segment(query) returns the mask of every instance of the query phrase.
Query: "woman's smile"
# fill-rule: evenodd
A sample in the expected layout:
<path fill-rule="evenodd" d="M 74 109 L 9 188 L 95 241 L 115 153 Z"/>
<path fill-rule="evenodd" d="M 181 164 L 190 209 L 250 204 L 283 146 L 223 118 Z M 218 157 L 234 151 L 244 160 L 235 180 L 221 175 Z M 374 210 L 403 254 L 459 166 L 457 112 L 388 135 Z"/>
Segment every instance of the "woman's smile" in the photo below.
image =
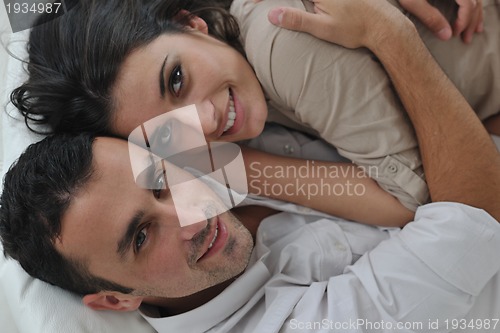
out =
<path fill-rule="evenodd" d="M 198 30 L 180 34 L 163 34 L 145 46 L 134 51 L 128 56 L 120 70 L 112 95 L 117 106 L 114 116 L 114 131 L 125 138 L 141 124 L 159 115 L 187 105 L 196 104 L 199 110 L 199 116 L 207 141 L 237 141 L 255 137 L 261 133 L 267 116 L 267 107 L 262 89 L 251 67 L 243 56 L 231 47 Z"/>

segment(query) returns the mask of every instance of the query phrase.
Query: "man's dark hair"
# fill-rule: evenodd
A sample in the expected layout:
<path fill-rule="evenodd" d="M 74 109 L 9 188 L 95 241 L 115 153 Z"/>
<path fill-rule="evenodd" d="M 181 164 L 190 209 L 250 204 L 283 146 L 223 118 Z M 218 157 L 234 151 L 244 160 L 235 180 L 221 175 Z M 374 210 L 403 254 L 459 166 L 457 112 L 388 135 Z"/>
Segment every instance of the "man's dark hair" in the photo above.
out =
<path fill-rule="evenodd" d="M 129 294 L 133 290 L 91 275 L 85 263 L 78 260 L 66 258 L 57 251 L 54 244 L 61 231 L 61 219 L 74 197 L 93 177 L 93 153 L 92 148 L 94 136 L 90 134 L 81 134 L 76 136 L 64 135 L 52 136 L 30 146 L 11 167 L 5 177 L 3 190 L 0 200 L 0 234 L 5 256 L 17 260 L 28 274 L 46 282 L 83 295 L 95 293 L 104 290 L 111 290 Z"/>
<path fill-rule="evenodd" d="M 189 19 L 190 15 L 178 15 L 182 9 L 200 17 L 207 22 L 210 35 L 229 44 L 242 53 L 237 20 L 229 14 L 228 9 L 233 0 L 66 0 L 65 4 L 69 11 L 58 17 L 53 13 L 42 16 L 39 20 L 46 22 L 32 28 L 29 39 L 27 68 L 29 76 L 27 81 L 11 93 L 11 100 L 24 117 L 29 128 L 33 131 L 39 133 L 41 128 L 32 124 L 43 124 L 49 133 L 77 133 L 87 131 L 102 135 L 112 135 L 112 114 L 115 110 L 111 92 L 116 80 L 120 68 L 127 56 L 136 49 L 146 45 L 162 34 L 183 32 L 185 24 Z"/>

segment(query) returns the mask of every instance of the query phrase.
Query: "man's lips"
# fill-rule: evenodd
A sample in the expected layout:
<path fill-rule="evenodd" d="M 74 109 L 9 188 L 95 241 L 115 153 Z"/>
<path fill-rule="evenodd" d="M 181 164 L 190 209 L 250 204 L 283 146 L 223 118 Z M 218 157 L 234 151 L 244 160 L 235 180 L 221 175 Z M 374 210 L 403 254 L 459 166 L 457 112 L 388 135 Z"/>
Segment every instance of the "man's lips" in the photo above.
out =
<path fill-rule="evenodd" d="M 200 252 L 201 256 L 199 257 L 197 261 L 204 260 L 210 257 L 215 254 L 224 247 L 228 236 L 227 229 L 225 225 L 219 218 L 219 216 L 215 216 L 210 222 L 211 228 L 210 232 L 207 236 L 201 251 Z"/>

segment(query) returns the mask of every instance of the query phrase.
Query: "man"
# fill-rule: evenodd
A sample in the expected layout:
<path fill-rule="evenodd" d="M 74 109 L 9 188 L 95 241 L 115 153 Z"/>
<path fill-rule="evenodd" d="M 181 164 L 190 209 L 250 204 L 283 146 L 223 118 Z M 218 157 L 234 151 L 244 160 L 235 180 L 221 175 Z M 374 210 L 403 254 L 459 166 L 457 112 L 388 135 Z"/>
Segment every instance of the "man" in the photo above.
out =
<path fill-rule="evenodd" d="M 70 181 L 44 176 L 35 167 L 30 174 L 23 173 L 20 167 L 7 178 L 2 201 L 2 236 L 6 251 L 22 262 L 17 249 L 28 245 L 9 220 L 21 212 L 14 210 L 4 193 L 13 193 L 26 183 L 23 179 L 37 177 L 60 186 L 55 196 L 61 209 L 52 212 L 36 206 L 26 207 L 47 214 L 32 234 L 49 226 L 49 237 L 42 244 L 56 259 L 69 267 L 70 274 L 58 281 L 63 287 L 83 293 L 85 304 L 97 309 L 132 310 L 147 304 L 143 311 L 155 316 L 147 318 L 158 331 L 202 331 L 265 332 L 313 330 L 368 331 L 452 330 L 452 320 L 476 313 L 477 304 L 483 304 L 483 292 L 492 292 L 490 281 L 498 281 L 500 264 L 496 258 L 500 245 L 500 209 L 497 202 L 500 192 L 500 157 L 481 123 L 464 100 L 433 62 L 411 24 L 384 1 L 362 0 L 357 1 L 339 0 L 327 4 L 336 6 L 334 12 L 321 1 L 316 3 L 324 12 L 311 23 L 332 29 L 331 40 L 352 47 L 365 45 L 379 57 L 394 81 L 417 132 L 433 201 L 438 202 L 420 208 L 415 219 L 396 236 L 382 243 L 345 270 L 345 266 L 354 260 L 363 242 L 356 241 L 357 231 L 376 237 L 376 242 L 387 237 L 383 231 L 318 217 L 276 212 L 271 208 L 260 207 L 255 212 L 243 207 L 235 213 L 251 231 L 258 227 L 255 248 L 251 248 L 251 235 L 229 213 L 180 229 L 168 191 L 148 191 L 134 186 L 125 143 L 114 139 L 78 137 L 60 157 L 45 173 L 56 175 L 61 169 Z M 58 152 L 57 140 L 33 147 L 30 154 Z M 351 9 L 357 12 L 357 20 L 346 20 Z M 210 191 L 200 191 L 195 194 L 201 198 L 210 197 Z M 28 165 L 34 161 L 21 158 L 17 165 Z M 39 255 L 40 267 L 46 266 L 45 255 Z M 31 201 L 30 192 L 17 198 Z M 280 23 L 287 22 L 287 12 L 283 11 Z M 41 197 L 39 202 L 51 204 L 48 197 Z M 83 279 L 73 287 L 68 280 Z M 47 188 L 38 180 L 39 189 Z"/>

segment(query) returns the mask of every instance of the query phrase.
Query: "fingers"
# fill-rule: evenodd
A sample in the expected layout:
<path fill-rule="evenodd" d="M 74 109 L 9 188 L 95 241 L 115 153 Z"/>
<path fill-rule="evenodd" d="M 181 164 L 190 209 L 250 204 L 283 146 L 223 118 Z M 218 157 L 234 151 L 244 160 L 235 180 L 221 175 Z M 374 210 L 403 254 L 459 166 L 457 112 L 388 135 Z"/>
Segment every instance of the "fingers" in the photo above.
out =
<path fill-rule="evenodd" d="M 475 9 L 477 6 L 477 0 L 456 0 L 456 2 L 459 6 L 457 18 L 454 24 L 454 34 L 455 36 L 459 35 L 466 30 L 466 29 L 470 24 L 475 13 Z"/>
<path fill-rule="evenodd" d="M 268 14 L 268 18 L 271 23 L 286 29 L 305 32 L 309 33 L 318 37 L 317 35 L 318 31 L 318 21 L 319 17 L 315 14 L 310 13 L 299 9 L 286 7 L 284 8 L 275 8 L 270 10 Z"/>
<path fill-rule="evenodd" d="M 464 43 L 470 43 L 475 33 L 480 33 L 483 29 L 483 15 L 482 0 L 455 0 L 459 7 L 456 20 L 453 25 L 453 30 L 446 19 L 437 8 L 429 4 L 427 0 L 399 0 L 402 7 L 415 16 L 437 36 L 440 40 L 448 40 L 452 35 L 457 36 L 461 35 Z"/>
<path fill-rule="evenodd" d="M 472 40 L 474 34 L 482 32 L 483 28 L 483 15 L 482 0 L 456 0 L 457 4 L 459 4 L 459 8 L 456 20 L 454 24 L 454 35 L 462 35 L 462 38 L 465 43 L 470 43 Z"/>
<path fill-rule="evenodd" d="M 345 27 L 352 32 L 347 35 L 343 29 L 335 25 L 335 20 L 328 14 L 315 7 L 315 13 L 308 12 L 295 8 L 284 7 L 272 9 L 268 13 L 268 18 L 270 22 L 278 26 L 286 29 L 308 33 L 322 40 L 352 48 L 360 47 L 355 28 Z"/>
<path fill-rule="evenodd" d="M 286 29 L 308 33 L 322 40 L 343 46 L 347 48 L 357 48 L 374 44 L 386 33 L 382 33 L 378 30 L 385 30 L 390 25 L 395 27 L 408 22 L 399 10 L 384 0 L 375 1 L 371 0 L 356 1 L 346 0 L 314 0 L 314 13 L 308 12 L 298 8 L 282 7 L 271 9 L 268 13 L 268 18 L 271 23 Z M 381 21 L 387 24 L 377 24 Z"/>
<path fill-rule="evenodd" d="M 447 40 L 451 38 L 453 32 L 450 25 L 444 16 L 440 12 L 439 10 L 428 3 L 427 0 L 399 0 L 402 7 L 415 16 L 430 30 L 441 40 Z"/>

